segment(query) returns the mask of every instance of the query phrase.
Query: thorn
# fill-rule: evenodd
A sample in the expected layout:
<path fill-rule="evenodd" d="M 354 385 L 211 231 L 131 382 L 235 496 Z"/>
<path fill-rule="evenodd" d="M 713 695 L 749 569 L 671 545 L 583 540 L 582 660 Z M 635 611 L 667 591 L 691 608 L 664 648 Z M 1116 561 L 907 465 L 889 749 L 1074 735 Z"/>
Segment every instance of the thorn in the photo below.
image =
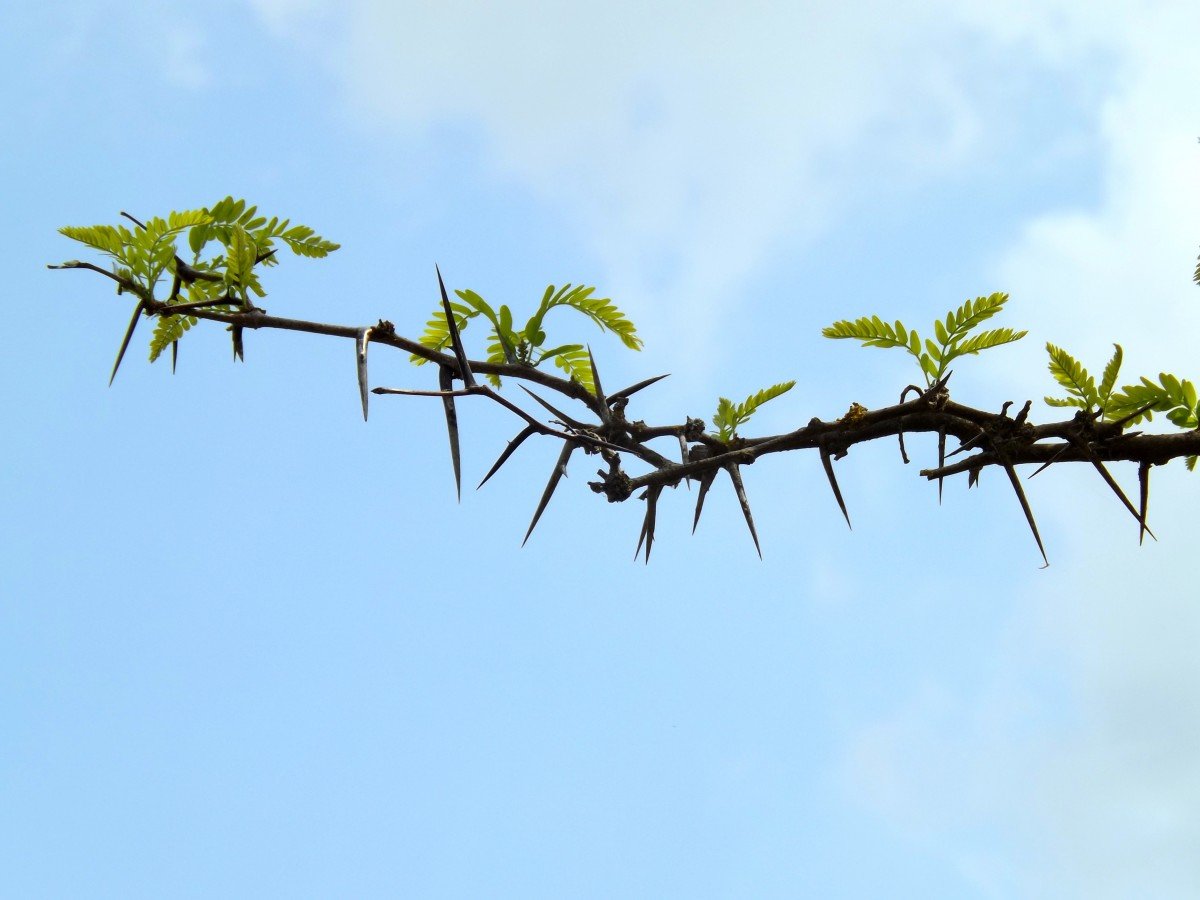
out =
<path fill-rule="evenodd" d="M 677 435 L 678 440 L 681 452 L 681 462 L 685 465 L 689 462 L 688 453 L 687 441 L 684 435 L 682 433 Z M 685 483 L 690 491 L 691 477 L 685 477 Z"/>
<path fill-rule="evenodd" d="M 1002 464 L 1010 480 L 1032 532 L 1040 552 L 1043 557 L 1044 564 L 1042 568 L 1046 568 L 1049 564 L 1039 532 L 1031 509 L 1014 467 L 1011 463 L 1003 462 Z"/>
<path fill-rule="evenodd" d="M 536 429 L 532 424 L 524 428 L 513 440 L 509 442 L 505 449 L 484 477 L 482 481 L 477 485 L 477 489 L 481 488 L 500 468 L 520 445 L 529 437 L 535 433 Z"/>
<path fill-rule="evenodd" d="M 938 430 L 938 447 L 939 469 L 944 467 L 945 463 L 946 437 L 946 429 L 943 427 Z M 938 500 L 939 506 L 942 505 L 943 493 L 944 476 L 938 476 Z"/>
<path fill-rule="evenodd" d="M 1139 512 L 1139 519 L 1141 526 L 1139 537 L 1139 545 L 1142 545 L 1147 530 L 1146 525 L 1148 506 L 1149 476 L 1150 464 L 1142 461 L 1139 465 L 1139 485 L 1140 489 Z"/>
<path fill-rule="evenodd" d="M 956 449 L 947 454 L 946 460 L 973 447 L 985 436 L 985 432 L 981 431 L 976 435 L 964 442 Z"/>
<path fill-rule="evenodd" d="M 178 340 L 174 340 L 171 345 L 172 369 L 172 374 L 174 375 L 176 371 L 178 354 Z"/>
<path fill-rule="evenodd" d="M 134 332 L 140 316 L 145 308 L 145 301 L 139 301 L 135 308 L 117 355 L 110 376 L 109 386 L 111 387 L 123 358 Z"/>
<path fill-rule="evenodd" d="M 474 387 L 475 383 L 461 339 L 460 334 L 439 268 L 435 265 L 435 270 L 437 274 L 444 313 L 445 314 L 455 356 L 459 366 L 459 375 L 467 387 Z"/>
<path fill-rule="evenodd" d="M 461 467 L 458 424 L 453 396 L 443 396 L 442 400 L 445 412 L 456 491 L 456 497 L 461 503 Z M 453 390 L 453 374 L 448 366 L 439 366 L 439 385 L 441 390 L 446 391 Z"/>
<path fill-rule="evenodd" d="M 1109 423 L 1122 430 L 1125 424 L 1143 415 L 1153 409 L 1159 403 L 1156 401 L 1148 404 L 1120 419 Z"/>
<path fill-rule="evenodd" d="M 528 389 L 523 385 L 519 385 L 523 390 L 555 416 L 565 425 L 575 430 L 580 431 L 588 429 L 589 426 L 568 416 L 557 409 L 548 402 Z"/>
<path fill-rule="evenodd" d="M 716 476 L 717 469 L 712 469 L 702 474 L 699 479 L 699 489 L 694 516 L 693 528 L 692 532 L 694 536 L 700 518 L 705 498 Z"/>
<path fill-rule="evenodd" d="M 244 362 L 243 330 L 241 325 L 232 325 L 230 329 L 232 337 L 233 353 L 235 359 Z"/>
<path fill-rule="evenodd" d="M 1140 527 L 1139 544 L 1142 541 L 1144 534 L 1149 534 L 1156 542 L 1157 538 L 1146 523 L 1145 516 L 1136 509 L 1111 474 L 1091 449 L 1087 447 L 1091 461 L 1106 483 L 1114 492 L 1122 502 L 1126 509 L 1138 520 Z"/>
<path fill-rule="evenodd" d="M 827 448 L 823 446 L 820 449 L 821 458 L 824 469 L 838 505 L 847 523 L 848 527 L 852 528 L 847 509 L 836 478 L 830 454 Z"/>
<path fill-rule="evenodd" d="M 626 399 L 633 394 L 669 376 L 669 373 L 646 379 L 620 391 L 608 398 L 609 403 L 622 398 Z"/>
<path fill-rule="evenodd" d="M 368 370 L 367 359 L 369 339 L 372 332 L 372 327 L 367 327 L 359 330 L 356 336 L 355 347 L 357 376 L 364 422 L 368 421 Z"/>
<path fill-rule="evenodd" d="M 760 559 L 762 559 L 762 554 L 752 515 L 740 473 L 739 465 L 732 463 L 726 467 L 732 481 L 748 527 Z"/>
<path fill-rule="evenodd" d="M 1052 457 L 1036 469 L 1029 477 L 1031 479 L 1059 460 L 1071 447 L 1071 444 L 1065 444 Z"/>
<path fill-rule="evenodd" d="M 591 352 L 590 345 L 587 346 L 590 365 L 593 379 L 594 393 L 601 410 L 608 411 L 607 402 L 602 388 L 600 379 L 592 351 Z"/>
<path fill-rule="evenodd" d="M 554 491 L 565 472 L 570 456 L 577 445 L 568 442 L 564 445 L 549 479 L 545 489 L 536 509 L 522 544 L 522 548 L 528 540 L 552 496 Z"/>
<path fill-rule="evenodd" d="M 647 507 L 634 556 L 635 560 L 640 553 L 644 540 L 645 544 L 645 563 L 648 564 L 652 546 L 656 524 L 656 505 L 662 490 L 662 485 L 649 488 L 643 496 L 647 503 Z"/>

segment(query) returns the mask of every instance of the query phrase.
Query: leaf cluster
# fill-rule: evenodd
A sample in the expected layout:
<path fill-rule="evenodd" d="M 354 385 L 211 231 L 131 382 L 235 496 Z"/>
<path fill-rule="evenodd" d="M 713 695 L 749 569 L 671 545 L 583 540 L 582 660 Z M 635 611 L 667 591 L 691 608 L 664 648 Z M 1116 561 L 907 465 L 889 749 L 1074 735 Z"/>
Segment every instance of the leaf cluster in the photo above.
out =
<path fill-rule="evenodd" d="M 118 282 L 118 292 L 130 291 L 145 302 L 155 302 L 158 286 L 167 274 L 173 279 L 166 305 L 202 306 L 219 311 L 253 308 L 248 294 L 261 298 L 267 296 L 255 270 L 258 265 L 273 266 L 278 243 L 287 246 L 295 255 L 321 259 L 340 246 L 317 235 L 312 228 L 259 214 L 256 207 L 228 196 L 211 207 L 171 212 L 166 219 L 154 216 L 143 223 L 124 213 L 135 227 L 121 225 L 69 226 L 59 229 L 62 234 L 108 256 L 112 261 L 111 277 Z M 150 361 L 155 361 L 168 346 L 175 347 L 182 336 L 199 321 L 194 315 L 159 315 L 150 343 Z M 186 231 L 191 260 L 187 262 L 179 255 L 178 238 Z M 85 265 L 72 260 L 64 266 L 75 267 Z M 210 245 L 215 245 L 213 254 L 204 258 Z M 241 337 L 235 332 L 235 350 Z"/>
<path fill-rule="evenodd" d="M 838 321 L 822 330 L 823 336 L 833 339 L 858 339 L 864 347 L 903 348 L 917 361 L 928 387 L 947 375 L 949 365 L 954 359 L 1015 341 L 1024 337 L 1028 332 L 1004 328 L 985 331 L 972 335 L 972 331 L 1001 310 L 1009 298 L 1007 294 L 998 292 L 985 297 L 968 300 L 956 310 L 948 312 L 943 320 L 935 320 L 932 327 L 935 340 L 921 337 L 915 329 L 908 329 L 898 320 L 892 325 L 875 316 Z"/>
<path fill-rule="evenodd" d="M 493 363 L 517 364 L 532 367 L 550 361 L 594 395 L 596 391 L 588 348 L 584 344 L 570 343 L 546 347 L 547 339 L 544 322 L 547 313 L 558 307 L 574 310 L 592 320 L 601 330 L 613 333 L 630 349 L 640 350 L 643 345 L 632 322 L 607 298 L 593 297 L 596 288 L 567 284 L 561 287 L 548 285 L 537 308 L 521 329 L 515 328 L 513 314 L 507 304 L 495 309 L 474 290 L 455 290 L 458 300 L 449 303 L 458 332 L 464 331 L 470 321 L 481 316 L 490 324 L 486 361 Z M 450 346 L 452 340 L 445 310 L 439 305 L 433 312 L 418 342 L 424 346 L 440 352 Z M 415 365 L 423 365 L 428 360 L 414 354 L 410 358 Z M 501 379 L 489 374 L 488 379 L 498 388 Z"/>
<path fill-rule="evenodd" d="M 765 403 L 789 391 L 797 383 L 793 380 L 776 384 L 750 395 L 742 402 L 736 404 L 724 397 L 719 397 L 717 409 L 713 417 L 713 423 L 718 429 L 717 438 L 726 443 L 736 437 L 737 429 L 748 422 L 755 412 Z"/>
<path fill-rule="evenodd" d="M 1180 429 L 1193 430 L 1200 426 L 1200 407 L 1196 388 L 1192 382 L 1167 373 L 1159 373 L 1157 383 L 1142 375 L 1139 382 L 1115 388 L 1123 357 L 1123 348 L 1114 343 L 1114 352 L 1104 369 L 1099 386 L 1084 366 L 1068 352 L 1048 342 L 1046 348 L 1050 358 L 1049 369 L 1055 380 L 1067 390 L 1068 396 L 1063 398 L 1044 397 L 1044 402 L 1053 407 L 1076 407 L 1095 414 L 1104 421 L 1130 427 L 1152 419 L 1154 412 L 1165 413 L 1168 420 Z M 1196 457 L 1187 457 L 1186 464 L 1189 471 L 1195 467 Z"/>

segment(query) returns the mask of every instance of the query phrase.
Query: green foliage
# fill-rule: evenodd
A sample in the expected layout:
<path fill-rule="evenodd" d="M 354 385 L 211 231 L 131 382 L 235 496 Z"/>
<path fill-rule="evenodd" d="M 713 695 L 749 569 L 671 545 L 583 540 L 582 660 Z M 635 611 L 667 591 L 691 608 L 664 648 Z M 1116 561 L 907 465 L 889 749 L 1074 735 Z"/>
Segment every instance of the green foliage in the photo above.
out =
<path fill-rule="evenodd" d="M 544 348 L 547 338 L 543 325 L 547 313 L 558 306 L 572 309 L 592 320 L 601 330 L 613 333 L 630 349 L 641 350 L 642 343 L 632 322 L 607 298 L 593 298 L 595 288 L 567 284 L 559 288 L 548 286 L 537 309 L 520 330 L 514 329 L 512 311 L 504 304 L 497 311 L 473 290 L 455 290 L 460 302 L 451 301 L 450 306 L 458 329 L 461 333 L 472 319 L 482 316 L 492 326 L 488 339 L 486 361 L 499 364 L 508 363 L 536 367 L 549 360 L 593 394 L 595 390 L 587 349 L 583 344 L 573 343 Z M 438 304 L 418 341 L 424 346 L 441 352 L 451 345 L 451 338 L 445 312 Z M 410 358 L 415 365 L 424 365 L 428 360 L 414 354 Z M 489 374 L 488 379 L 496 386 L 501 385 L 498 377 Z"/>
<path fill-rule="evenodd" d="M 194 316 L 183 315 L 165 316 L 158 317 L 151 339 L 150 346 L 149 361 L 153 363 L 172 343 L 178 340 L 192 327 L 200 321 Z"/>
<path fill-rule="evenodd" d="M 1149 406 L 1145 412 L 1129 420 L 1130 427 L 1144 420 L 1151 421 L 1154 412 L 1164 412 L 1171 423 L 1182 429 L 1194 429 L 1198 427 L 1197 390 L 1191 381 L 1161 372 L 1157 384 L 1143 376 L 1138 384 L 1125 385 L 1111 399 L 1105 418 L 1116 420 Z"/>
<path fill-rule="evenodd" d="M 903 348 L 917 361 L 928 386 L 943 377 L 954 359 L 1022 339 L 1028 332 L 1004 328 L 985 331 L 969 336 L 976 327 L 1000 311 L 1009 298 L 1005 293 L 994 293 L 989 296 L 968 300 L 956 310 L 948 312 L 944 320 L 935 320 L 932 328 L 936 342 L 928 338 L 923 339 L 915 329 L 909 330 L 898 320 L 892 325 L 875 316 L 836 322 L 822 331 L 823 336 L 833 339 L 858 339 L 864 347 Z"/>
<path fill-rule="evenodd" d="M 1123 348 L 1118 344 L 1114 344 L 1114 353 L 1105 367 L 1099 388 L 1086 368 L 1066 351 L 1048 342 L 1045 346 L 1050 358 L 1049 369 L 1056 381 L 1067 389 L 1069 396 L 1065 398 L 1044 397 L 1044 402 L 1053 407 L 1073 407 L 1106 413 L 1119 370 L 1123 360 Z"/>
<path fill-rule="evenodd" d="M 1081 363 L 1064 350 L 1048 343 L 1046 347 L 1050 357 L 1049 370 L 1057 382 L 1067 389 L 1068 398 L 1045 397 L 1045 402 L 1052 407 L 1075 407 L 1100 414 L 1103 421 L 1110 422 L 1122 421 L 1127 428 L 1152 419 L 1154 412 L 1165 413 L 1169 421 L 1181 429 L 1192 430 L 1200 426 L 1200 409 L 1196 387 L 1188 380 L 1166 373 L 1159 373 L 1157 384 L 1143 376 L 1138 384 L 1128 384 L 1113 392 L 1123 357 L 1121 345 L 1114 344 L 1114 353 L 1105 367 L 1099 387 Z M 1197 457 L 1190 457 L 1186 460 L 1189 471 L 1195 467 Z"/>
<path fill-rule="evenodd" d="M 735 437 L 738 427 L 745 424 L 763 404 L 789 391 L 794 386 L 795 380 L 774 385 L 749 396 L 742 403 L 736 404 L 724 397 L 719 398 L 718 406 L 712 422 L 718 429 L 718 439 L 728 442 Z"/>
<path fill-rule="evenodd" d="M 296 255 L 321 259 L 340 246 L 319 236 L 309 227 L 258 215 L 257 208 L 228 196 L 211 207 L 171 212 L 166 219 L 154 217 L 131 229 L 124 225 L 69 226 L 59 229 L 62 234 L 107 255 L 113 262 L 113 275 L 133 285 L 132 290 L 147 299 L 155 300 L 155 293 L 164 275 L 172 275 L 172 294 L 164 301 L 170 304 L 181 302 L 211 304 L 210 308 L 228 311 L 249 304 L 248 291 L 260 298 L 266 296 L 255 270 L 258 265 L 273 265 L 277 262 L 274 255 L 277 242 L 287 245 Z M 150 356 L 151 362 L 198 321 L 195 316 L 160 316 L 151 339 Z M 192 259 L 182 278 L 177 238 L 186 230 Z M 215 242 L 217 253 L 206 259 L 202 257 L 206 248 Z"/>

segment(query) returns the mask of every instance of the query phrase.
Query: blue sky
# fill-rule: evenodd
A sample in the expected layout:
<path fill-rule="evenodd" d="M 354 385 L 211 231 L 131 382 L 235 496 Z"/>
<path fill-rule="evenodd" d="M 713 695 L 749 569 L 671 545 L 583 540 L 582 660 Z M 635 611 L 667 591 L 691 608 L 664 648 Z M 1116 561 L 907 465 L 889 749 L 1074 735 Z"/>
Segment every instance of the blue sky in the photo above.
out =
<path fill-rule="evenodd" d="M 1015 502 L 999 478 L 948 484 L 944 505 L 915 473 L 934 450 L 919 440 L 908 468 L 891 445 L 857 448 L 838 468 L 856 530 L 846 531 L 813 455 L 766 459 L 745 472 L 766 558 L 759 563 L 728 489 L 714 489 L 694 538 L 689 493 L 664 495 L 651 565 L 632 562 L 641 504 L 604 505 L 584 486 L 592 471 L 578 459 L 527 547 L 519 542 L 558 448 L 530 445 L 487 488 L 455 502 L 437 401 L 377 397 L 363 425 L 348 342 L 282 333 L 246 335 L 246 363 L 234 365 L 219 327 L 188 335 L 175 376 L 136 340 L 112 389 L 105 382 L 130 306 L 96 277 L 42 267 L 80 254 L 55 228 L 209 204 L 230 193 L 307 224 L 344 246 L 325 262 L 289 258 L 265 277 L 270 312 L 357 325 L 385 317 L 416 335 L 433 307 L 435 260 L 451 285 L 520 308 L 551 282 L 595 283 L 640 325 L 643 354 L 591 334 L 607 385 L 670 372 L 631 412 L 652 422 L 711 416 L 717 400 L 794 377 L 798 386 L 757 416 L 762 433 L 893 401 L 914 375 L 904 358 L 821 339 L 830 321 L 874 312 L 920 326 L 977 294 L 1012 293 L 1002 324 L 1031 330 L 1026 341 L 958 367 L 955 399 L 987 408 L 1052 392 L 1042 345 L 1051 339 L 1098 368 L 1121 340 L 1129 375 L 1167 370 L 1193 379 L 1200 294 L 1190 280 L 1200 234 L 1195 4 L 964 3 L 750 4 L 430 4 L 232 0 L 207 4 L 47 3 L 8 10 L 0 37 L 5 267 L 0 595 L 0 892 L 7 896 L 820 897 L 1182 897 L 1200 894 L 1200 618 L 1191 556 L 1196 485 L 1179 464 L 1156 471 L 1151 510 L 1158 543 L 1138 549 L 1135 526 L 1090 473 L 1051 470 L 1029 487 L 1053 565 L 1043 571 Z M 475 483 L 518 426 L 502 410 L 463 404 L 465 482 Z M 378 348 L 371 357 L 374 384 L 430 387 L 430 373 Z"/>

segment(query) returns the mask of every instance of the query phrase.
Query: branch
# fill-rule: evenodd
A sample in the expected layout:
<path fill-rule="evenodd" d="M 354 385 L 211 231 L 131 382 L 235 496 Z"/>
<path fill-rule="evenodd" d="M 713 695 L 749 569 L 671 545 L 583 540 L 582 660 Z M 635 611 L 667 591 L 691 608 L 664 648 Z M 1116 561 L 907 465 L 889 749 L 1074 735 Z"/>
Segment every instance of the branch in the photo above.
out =
<path fill-rule="evenodd" d="M 832 466 L 858 444 L 898 436 L 905 464 L 904 434 L 929 433 L 939 436 L 938 465 L 918 472 L 928 480 L 942 480 L 966 473 L 970 487 L 988 466 L 1004 469 L 1044 559 L 1041 538 L 1016 470 L 1019 465 L 1085 463 L 1093 466 L 1139 524 L 1139 535 L 1151 533 L 1146 522 L 1149 467 L 1200 454 L 1200 429 L 1170 434 L 1145 434 L 1123 430 L 1153 407 L 1149 405 L 1116 422 L 1099 422 L 1099 413 L 1082 409 L 1069 419 L 1037 425 L 1028 422 L 1029 401 L 1012 417 L 1007 402 L 998 413 L 953 402 L 947 387 L 949 373 L 938 367 L 929 388 L 907 387 L 896 405 L 870 411 L 854 402 L 843 416 L 828 422 L 815 417 L 793 430 L 775 435 L 742 438 L 732 427 L 750 416 L 755 406 L 787 390 L 789 382 L 735 404 L 723 399 L 718 414 L 721 434 L 709 433 L 705 421 L 686 415 L 682 424 L 649 424 L 626 415 L 633 396 L 666 376 L 655 376 L 605 396 L 594 356 L 586 350 L 592 391 L 575 378 L 563 379 L 519 359 L 509 350 L 504 361 L 468 359 L 449 296 L 437 273 L 452 352 L 444 353 L 396 333 L 393 323 L 382 319 L 371 325 L 344 325 L 273 316 L 250 305 L 234 311 L 212 307 L 230 302 L 229 298 L 179 304 L 154 300 L 138 283 L 88 263 L 73 261 L 54 267 L 96 270 L 139 298 L 117 358 L 118 365 L 140 316 L 187 316 L 228 325 L 236 332 L 269 328 L 350 339 L 355 349 L 357 382 L 365 420 L 368 410 L 367 348 L 374 342 L 433 362 L 440 373 L 438 390 L 374 387 L 371 394 L 440 397 L 445 409 L 455 483 L 460 486 L 459 431 L 454 398 L 481 397 L 503 407 L 521 420 L 523 427 L 480 483 L 481 487 L 528 437 L 537 434 L 562 442 L 561 452 L 525 535 L 527 541 L 551 498 L 575 449 L 600 456 L 607 465 L 588 486 L 612 502 L 623 502 L 639 492 L 647 504 L 639 541 L 648 560 L 654 537 L 657 503 L 664 488 L 695 480 L 700 484 L 692 530 L 697 525 L 707 493 L 721 469 L 728 473 L 756 548 L 762 554 L 741 470 L 773 453 L 817 450 L 839 510 L 849 526 L 850 516 Z M 597 420 L 594 424 L 568 414 L 527 388 L 541 415 L 535 415 L 490 386 L 474 380 L 475 374 L 514 379 L 581 403 Z M 1103 465 L 1114 462 L 1135 462 L 1139 468 L 1140 503 L 1135 508 Z M 866 319 L 842 325 L 859 330 L 853 336 L 905 347 L 906 331 Z M 647 445 L 662 438 L 678 445 L 683 456 L 676 462 Z M 646 470 L 632 476 L 624 467 L 635 461 Z M 945 454 L 946 437 L 956 438 L 960 447 Z M 185 275 L 214 279 L 189 267 Z M 946 460 L 970 450 L 970 455 L 950 463 Z"/>

